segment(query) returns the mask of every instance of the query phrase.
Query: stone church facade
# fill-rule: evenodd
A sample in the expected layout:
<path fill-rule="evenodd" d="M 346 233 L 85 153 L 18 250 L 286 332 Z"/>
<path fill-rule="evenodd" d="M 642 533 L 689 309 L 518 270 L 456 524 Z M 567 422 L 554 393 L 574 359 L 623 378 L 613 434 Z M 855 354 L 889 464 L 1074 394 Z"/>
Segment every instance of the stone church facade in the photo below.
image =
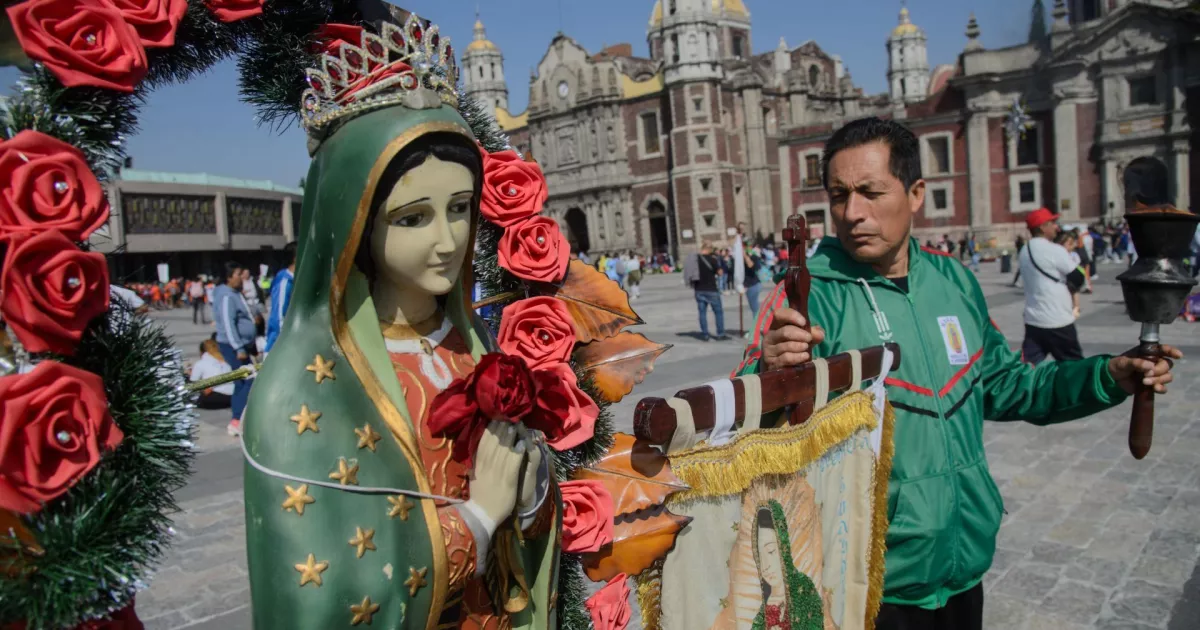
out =
<path fill-rule="evenodd" d="M 1139 156 L 1160 160 L 1170 169 L 1175 204 L 1188 208 L 1198 170 L 1188 158 L 1197 139 L 1189 120 L 1200 118 L 1200 15 L 1171 0 L 1057 0 L 1047 42 L 985 51 L 978 41 L 980 26 L 971 19 L 966 47 L 955 65 L 929 66 L 925 35 L 904 9 L 887 42 L 888 94 L 868 95 L 855 85 L 840 59 L 812 41 L 791 48 L 782 39 L 773 51 L 752 55 L 751 15 L 742 0 L 661 0 L 653 6 L 647 32 L 649 57 L 636 56 L 628 43 L 591 53 L 565 34 L 556 35 L 529 80 L 529 107 L 520 114 L 509 113 L 502 55 L 478 21 L 462 61 L 466 92 L 489 103 L 515 146 L 541 163 L 552 190 L 546 212 L 558 220 L 576 247 L 593 253 L 623 251 L 688 253 L 705 241 L 721 241 L 740 222 L 752 233 L 777 239 L 788 214 L 803 212 L 818 235 L 828 230 L 828 203 L 820 181 L 820 151 L 827 137 L 844 122 L 868 115 L 900 119 L 919 136 L 929 195 L 914 223 L 919 238 L 974 230 L 984 242 L 1007 243 L 1015 236 L 1026 212 L 1044 206 L 1059 209 L 1066 222 L 1084 222 L 1122 214 L 1120 177 L 1123 166 Z M 1016 101 L 1031 118 L 1023 135 L 1009 137 L 1004 128 Z"/>

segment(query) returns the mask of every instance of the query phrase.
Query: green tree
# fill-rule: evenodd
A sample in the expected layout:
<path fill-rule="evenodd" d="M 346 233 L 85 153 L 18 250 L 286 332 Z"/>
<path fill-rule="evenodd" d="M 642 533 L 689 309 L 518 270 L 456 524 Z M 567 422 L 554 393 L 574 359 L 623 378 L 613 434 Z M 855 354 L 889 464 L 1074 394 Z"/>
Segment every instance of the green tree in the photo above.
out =
<path fill-rule="evenodd" d="M 1046 13 L 1043 0 L 1034 0 L 1031 12 L 1031 23 L 1029 33 L 1029 43 L 1038 43 L 1044 40 L 1047 36 Z"/>

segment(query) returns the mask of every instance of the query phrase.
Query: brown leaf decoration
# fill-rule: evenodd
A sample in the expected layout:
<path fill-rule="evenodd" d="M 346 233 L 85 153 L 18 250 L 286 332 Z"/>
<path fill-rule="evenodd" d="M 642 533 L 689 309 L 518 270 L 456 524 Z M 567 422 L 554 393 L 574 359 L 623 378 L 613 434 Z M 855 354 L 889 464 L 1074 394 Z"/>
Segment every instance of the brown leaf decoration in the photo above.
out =
<path fill-rule="evenodd" d="M 656 343 L 637 333 L 623 332 L 613 337 L 583 345 L 576 349 L 574 357 L 581 369 L 590 375 L 598 392 L 605 401 L 612 403 L 618 402 L 650 373 L 657 358 L 672 346 Z"/>
<path fill-rule="evenodd" d="M 622 572 L 631 575 L 639 574 L 664 555 L 673 547 L 678 532 L 692 521 L 691 517 L 674 515 L 660 506 L 654 509 L 641 511 L 635 514 L 618 517 L 614 530 L 614 542 L 599 551 L 583 555 L 586 573 L 592 581 L 605 581 Z"/>
<path fill-rule="evenodd" d="M 618 433 L 613 446 L 596 465 L 576 471 L 574 478 L 599 480 L 613 497 L 614 513 L 618 517 L 662 504 L 671 493 L 688 488 L 670 470 L 668 459 L 661 452 L 645 443 L 638 443 L 633 435 Z"/>
<path fill-rule="evenodd" d="M 556 297 L 564 301 L 574 321 L 577 341 L 582 344 L 616 336 L 626 326 L 644 323 L 630 306 L 628 296 L 617 283 L 593 267 L 578 260 L 571 260 L 566 278 L 561 286 L 543 285 L 537 290 L 541 294 Z"/>

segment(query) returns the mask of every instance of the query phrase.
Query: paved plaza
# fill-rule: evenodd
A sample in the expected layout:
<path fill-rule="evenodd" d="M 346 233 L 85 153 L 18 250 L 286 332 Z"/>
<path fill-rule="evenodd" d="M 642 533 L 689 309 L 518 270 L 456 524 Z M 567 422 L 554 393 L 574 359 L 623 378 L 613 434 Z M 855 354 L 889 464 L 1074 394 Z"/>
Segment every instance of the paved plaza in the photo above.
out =
<path fill-rule="evenodd" d="M 1200 404 L 1200 324 L 1182 323 L 1163 328 L 1164 340 L 1182 348 L 1187 357 L 1175 367 L 1176 379 L 1168 396 L 1158 398 L 1154 445 L 1146 460 L 1135 461 L 1125 445 L 1130 403 L 1085 420 L 1047 428 L 1020 423 L 988 423 L 985 434 L 989 461 L 1007 506 L 993 567 L 986 578 L 985 628 L 1019 629 L 1196 630 L 1200 625 Z M 244 464 L 235 440 L 225 435 L 226 412 L 205 412 L 201 417 L 197 459 L 192 480 L 178 497 L 182 511 L 176 518 L 177 540 L 149 589 L 138 597 L 138 613 L 151 629 L 240 630 L 250 628 L 241 481 Z M 614 407 L 619 430 L 630 431 L 635 401 L 646 396 L 668 397 L 681 388 L 726 376 L 742 355 L 741 341 L 700 342 L 694 303 L 679 274 L 648 277 L 634 306 L 646 323 L 635 330 L 675 347 L 660 358 L 653 373 L 625 401 Z M 1086 354 L 1122 352 L 1136 342 L 1138 328 L 1126 318 L 1114 276 L 1125 267 L 1102 264 L 1094 295 L 1084 296 L 1080 335 Z M 1021 342 L 1023 296 L 994 265 L 985 265 L 980 277 L 994 319 L 1015 347 Z M 190 309 L 158 314 L 189 359 L 198 356 L 198 343 L 211 333 L 211 327 L 192 326 Z M 736 297 L 725 297 L 726 327 L 737 329 L 738 307 Z"/>

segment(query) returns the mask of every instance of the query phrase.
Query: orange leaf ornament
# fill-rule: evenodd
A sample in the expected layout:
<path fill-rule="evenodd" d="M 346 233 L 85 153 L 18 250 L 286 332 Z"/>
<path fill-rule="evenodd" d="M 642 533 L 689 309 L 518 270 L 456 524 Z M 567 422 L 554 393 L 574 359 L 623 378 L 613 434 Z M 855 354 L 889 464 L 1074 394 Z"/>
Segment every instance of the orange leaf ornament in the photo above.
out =
<path fill-rule="evenodd" d="M 653 365 L 659 356 L 672 346 L 665 344 L 658 344 L 637 333 L 623 332 L 613 337 L 579 346 L 574 354 L 578 367 L 590 376 L 598 394 L 607 402 L 614 403 L 622 399 L 653 370 Z"/>
<path fill-rule="evenodd" d="M 646 510 L 619 519 L 614 528 L 614 542 L 596 552 L 584 554 L 585 572 L 592 581 L 606 581 L 620 573 L 639 574 L 668 552 L 674 546 L 677 533 L 690 522 L 693 518 L 673 514 L 661 508 Z"/>
<path fill-rule="evenodd" d="M 574 479 L 585 480 L 595 480 L 603 483 L 613 499 L 615 513 L 618 517 L 663 504 L 670 495 L 677 491 L 687 489 L 686 485 L 671 472 L 667 458 L 658 450 L 645 443 L 638 443 L 633 435 L 617 433 L 613 447 L 593 466 L 581 469 L 575 474 Z"/>
<path fill-rule="evenodd" d="M 627 326 L 645 323 L 630 306 L 628 296 L 617 283 L 593 267 L 578 260 L 571 260 L 567 275 L 561 286 L 547 284 L 537 287 L 538 293 L 552 296 L 564 301 L 575 323 L 576 336 L 579 343 L 587 343 L 613 337 Z"/>

